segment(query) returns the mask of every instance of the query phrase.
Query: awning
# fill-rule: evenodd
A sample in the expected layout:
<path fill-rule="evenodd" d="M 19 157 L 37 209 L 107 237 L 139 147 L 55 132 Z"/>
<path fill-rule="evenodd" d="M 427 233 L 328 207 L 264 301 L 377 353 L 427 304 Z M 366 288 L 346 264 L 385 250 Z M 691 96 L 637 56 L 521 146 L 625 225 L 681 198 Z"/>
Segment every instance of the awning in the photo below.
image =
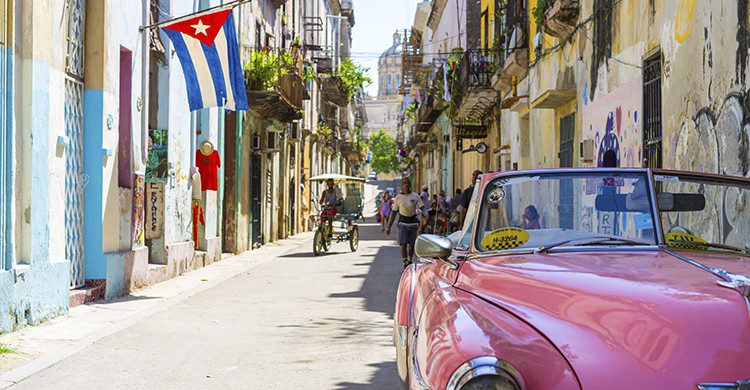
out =
<path fill-rule="evenodd" d="M 330 179 L 334 180 L 334 182 L 359 182 L 363 183 L 366 182 L 366 179 L 338 174 L 325 174 L 321 175 L 315 176 L 307 180 L 313 182 L 324 182 Z"/>

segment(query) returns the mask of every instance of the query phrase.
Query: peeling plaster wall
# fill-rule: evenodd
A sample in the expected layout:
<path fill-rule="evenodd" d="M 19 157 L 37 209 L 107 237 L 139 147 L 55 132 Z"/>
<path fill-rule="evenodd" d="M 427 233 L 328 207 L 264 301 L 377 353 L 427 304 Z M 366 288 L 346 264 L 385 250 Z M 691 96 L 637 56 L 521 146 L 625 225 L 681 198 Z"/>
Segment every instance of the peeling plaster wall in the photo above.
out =
<path fill-rule="evenodd" d="M 519 94 L 529 94 L 531 102 L 548 90 L 576 89 L 576 111 L 580 113 L 588 104 L 595 104 L 622 86 L 640 78 L 644 56 L 652 50 L 660 50 L 663 56 L 662 101 L 663 166 L 673 168 L 694 169 L 748 176 L 748 121 L 750 105 L 747 101 L 748 65 L 748 0 L 701 1 L 683 0 L 655 4 L 650 0 L 634 0 L 619 3 L 613 10 L 612 56 L 618 60 L 608 59 L 592 72 L 593 54 L 593 23 L 578 32 L 559 49 L 538 61 L 518 87 Z M 555 116 L 532 109 L 530 114 L 531 166 L 556 166 L 556 161 L 549 162 L 556 154 L 558 146 L 551 129 L 558 129 Z M 579 21 L 589 17 L 593 11 L 594 0 L 582 0 Z M 634 140 L 619 139 L 621 145 L 632 144 L 634 150 L 640 147 L 642 127 L 631 130 L 637 132 Z M 519 135 L 519 128 L 509 119 L 509 129 L 503 129 L 503 135 L 515 140 Z M 587 129 L 579 125 L 576 135 L 576 144 L 589 136 Z M 621 165 L 641 165 L 638 159 L 620 155 Z M 544 48 L 559 44 L 557 38 L 544 34 Z M 611 106 L 600 109 L 616 113 L 617 99 L 609 99 Z M 701 150 L 712 156 L 706 160 L 694 158 Z M 536 27 L 531 24 L 529 40 L 532 47 Z M 518 148 L 512 148 L 512 160 L 519 161 Z M 530 11 L 535 4 L 533 0 L 527 5 Z M 591 74 L 596 74 L 596 84 L 592 83 Z M 601 146 L 601 140 L 596 146 L 597 153 Z M 532 64 L 536 56 L 531 53 Z M 506 111 L 511 117 L 517 114 Z"/>
<path fill-rule="evenodd" d="M 10 270 L 0 270 L 0 332 L 6 332 L 28 324 L 35 324 L 68 311 L 70 266 L 64 255 L 64 212 L 65 208 L 62 183 L 65 170 L 64 154 L 57 146 L 57 137 L 65 132 L 63 108 L 55 102 L 64 101 L 63 74 L 63 50 L 53 50 L 62 47 L 65 36 L 58 20 L 64 1 L 43 1 L 15 3 L 13 86 L 15 105 L 13 109 L 14 125 L 13 162 L 15 182 L 5 184 L 14 186 L 14 212 L 12 222 L 17 228 L 12 240 L 14 256 Z"/>

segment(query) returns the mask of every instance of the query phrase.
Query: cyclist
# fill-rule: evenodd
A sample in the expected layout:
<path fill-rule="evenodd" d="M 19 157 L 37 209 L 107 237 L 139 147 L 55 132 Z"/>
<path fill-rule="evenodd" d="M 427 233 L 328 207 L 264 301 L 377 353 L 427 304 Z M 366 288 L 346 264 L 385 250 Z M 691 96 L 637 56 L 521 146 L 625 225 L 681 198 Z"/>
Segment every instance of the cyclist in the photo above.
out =
<path fill-rule="evenodd" d="M 326 234 L 330 235 L 332 231 L 332 226 L 333 218 L 338 214 L 338 208 L 343 204 L 343 197 L 339 188 L 336 187 L 333 179 L 326 180 L 327 189 L 322 192 L 320 199 L 320 204 L 322 205 L 321 218 L 321 228 L 325 227 L 323 224 L 327 222 Z"/>

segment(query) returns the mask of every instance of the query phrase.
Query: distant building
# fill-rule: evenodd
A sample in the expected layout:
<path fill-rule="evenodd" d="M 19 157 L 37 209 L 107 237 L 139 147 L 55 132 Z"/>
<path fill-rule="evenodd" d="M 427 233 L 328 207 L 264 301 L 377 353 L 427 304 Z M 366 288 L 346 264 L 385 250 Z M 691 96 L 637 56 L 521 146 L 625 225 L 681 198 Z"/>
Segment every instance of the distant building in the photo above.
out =
<path fill-rule="evenodd" d="M 397 139 L 399 124 L 399 116 L 403 110 L 401 106 L 404 98 L 399 94 L 402 78 L 402 45 L 403 37 L 398 31 L 393 34 L 393 41 L 391 46 L 381 54 L 378 64 L 378 93 L 376 97 L 366 97 L 366 109 L 368 121 L 364 127 L 365 134 L 369 137 L 373 133 L 384 130 L 390 135 Z"/>

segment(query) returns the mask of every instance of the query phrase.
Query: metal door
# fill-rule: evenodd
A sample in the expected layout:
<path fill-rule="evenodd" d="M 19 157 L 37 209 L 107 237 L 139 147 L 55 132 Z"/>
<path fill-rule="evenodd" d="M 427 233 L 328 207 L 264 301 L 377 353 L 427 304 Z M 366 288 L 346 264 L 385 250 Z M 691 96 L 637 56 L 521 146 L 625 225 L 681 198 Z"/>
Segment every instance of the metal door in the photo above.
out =
<path fill-rule="evenodd" d="M 575 128 L 575 112 L 569 115 L 565 116 L 560 119 L 559 124 L 560 133 L 558 158 L 560 167 L 573 167 Z M 559 228 L 573 229 L 574 207 L 573 183 L 571 179 L 561 179 L 560 184 L 558 209 L 559 217 Z"/>
<path fill-rule="evenodd" d="M 65 121 L 66 135 L 70 142 L 66 152 L 65 197 L 65 256 L 71 262 L 70 283 L 71 288 L 84 286 L 83 208 L 83 190 L 85 183 L 83 168 L 83 92 L 85 0 L 68 0 L 67 7 L 67 34 L 65 94 Z"/>
<path fill-rule="evenodd" d="M 250 182 L 251 206 L 252 230 L 251 235 L 252 247 L 255 248 L 259 247 L 262 243 L 261 222 L 261 186 L 262 182 L 261 157 L 259 153 L 251 153 L 251 184 Z"/>
<path fill-rule="evenodd" d="M 662 99 L 661 98 L 661 55 L 658 54 L 645 61 L 643 73 L 643 100 L 644 113 L 643 144 L 643 167 L 658 168 L 662 166 L 662 135 L 661 112 Z"/>

